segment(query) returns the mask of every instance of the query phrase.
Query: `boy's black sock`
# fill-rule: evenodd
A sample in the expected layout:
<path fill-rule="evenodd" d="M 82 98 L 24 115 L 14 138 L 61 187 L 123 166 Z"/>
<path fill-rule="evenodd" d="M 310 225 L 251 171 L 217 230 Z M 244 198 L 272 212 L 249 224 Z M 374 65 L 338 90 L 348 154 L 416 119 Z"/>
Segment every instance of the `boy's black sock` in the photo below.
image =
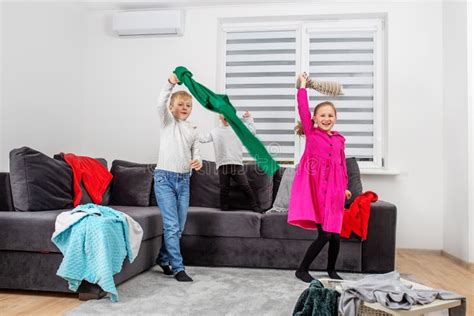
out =
<path fill-rule="evenodd" d="M 176 280 L 182 282 L 192 282 L 193 280 L 192 278 L 188 276 L 184 270 L 183 270 L 179 272 L 175 275 Z"/>
<path fill-rule="evenodd" d="M 296 277 L 304 282 L 309 283 L 315 279 L 310 275 L 308 271 L 304 271 L 296 270 L 295 275 Z"/>
<path fill-rule="evenodd" d="M 159 265 L 162 269 L 164 274 L 167 275 L 173 275 L 172 269 L 167 265 Z"/>

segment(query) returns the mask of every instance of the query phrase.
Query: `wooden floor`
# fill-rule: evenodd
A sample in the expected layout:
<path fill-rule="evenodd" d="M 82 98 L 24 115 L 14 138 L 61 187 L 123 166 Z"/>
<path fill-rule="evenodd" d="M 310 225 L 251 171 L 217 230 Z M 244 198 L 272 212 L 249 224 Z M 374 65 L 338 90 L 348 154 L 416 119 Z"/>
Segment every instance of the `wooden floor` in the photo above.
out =
<path fill-rule="evenodd" d="M 449 290 L 460 294 L 466 297 L 467 301 L 467 315 L 474 315 L 474 273 L 472 269 L 468 269 L 452 259 L 442 255 L 438 252 L 434 251 L 410 250 L 398 250 L 396 260 L 396 268 L 398 272 L 414 275 L 418 282 L 434 288 L 439 288 Z"/>
<path fill-rule="evenodd" d="M 466 296 L 467 300 L 468 310 L 467 315 L 474 315 L 474 272 L 460 265 L 451 259 L 444 256 L 437 252 L 431 251 L 407 250 L 397 250 L 396 268 L 399 272 L 414 275 L 419 282 L 431 287 L 447 289 Z M 44 293 L 34 294 L 30 292 L 18 291 L 0 291 L 0 316 L 13 315 L 61 315 L 80 304 L 76 296 L 64 294 Z"/>

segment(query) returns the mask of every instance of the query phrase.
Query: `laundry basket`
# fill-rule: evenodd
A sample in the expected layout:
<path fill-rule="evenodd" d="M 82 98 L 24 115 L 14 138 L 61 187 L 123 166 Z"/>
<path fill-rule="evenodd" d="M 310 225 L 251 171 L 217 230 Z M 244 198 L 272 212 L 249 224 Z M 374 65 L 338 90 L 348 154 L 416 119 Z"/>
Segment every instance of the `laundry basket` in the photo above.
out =
<path fill-rule="evenodd" d="M 364 302 L 361 302 L 361 303 L 358 310 L 357 316 L 391 316 L 392 314 L 387 313 L 387 312 L 374 309 L 364 305 Z M 324 286 L 326 288 L 333 289 L 339 292 L 341 292 L 341 286 L 342 280 L 326 279 L 322 278 L 324 279 L 318 279 Z"/>

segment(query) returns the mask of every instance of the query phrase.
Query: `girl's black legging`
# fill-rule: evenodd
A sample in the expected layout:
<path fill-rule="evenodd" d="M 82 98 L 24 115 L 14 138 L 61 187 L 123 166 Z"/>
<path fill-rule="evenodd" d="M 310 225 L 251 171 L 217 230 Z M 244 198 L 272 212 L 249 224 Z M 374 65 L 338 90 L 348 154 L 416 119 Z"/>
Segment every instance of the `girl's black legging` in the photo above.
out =
<path fill-rule="evenodd" d="M 335 266 L 339 251 L 340 245 L 340 235 L 336 233 L 325 232 L 320 224 L 317 224 L 318 232 L 318 236 L 314 242 L 310 245 L 297 271 L 308 271 L 311 264 L 327 242 L 329 242 L 328 260 L 327 267 L 327 271 L 335 271 Z"/>

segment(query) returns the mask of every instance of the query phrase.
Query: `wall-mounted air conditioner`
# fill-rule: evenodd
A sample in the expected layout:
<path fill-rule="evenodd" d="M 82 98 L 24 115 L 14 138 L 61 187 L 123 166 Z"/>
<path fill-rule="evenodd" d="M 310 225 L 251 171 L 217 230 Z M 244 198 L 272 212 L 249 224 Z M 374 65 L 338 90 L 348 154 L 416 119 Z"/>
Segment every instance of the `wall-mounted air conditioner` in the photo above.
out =
<path fill-rule="evenodd" d="M 183 11 L 177 10 L 164 10 L 162 11 L 139 11 L 121 12 L 113 14 L 113 21 L 112 23 L 114 32 L 120 36 L 133 36 L 156 35 L 182 35 L 184 28 L 184 15 Z"/>

